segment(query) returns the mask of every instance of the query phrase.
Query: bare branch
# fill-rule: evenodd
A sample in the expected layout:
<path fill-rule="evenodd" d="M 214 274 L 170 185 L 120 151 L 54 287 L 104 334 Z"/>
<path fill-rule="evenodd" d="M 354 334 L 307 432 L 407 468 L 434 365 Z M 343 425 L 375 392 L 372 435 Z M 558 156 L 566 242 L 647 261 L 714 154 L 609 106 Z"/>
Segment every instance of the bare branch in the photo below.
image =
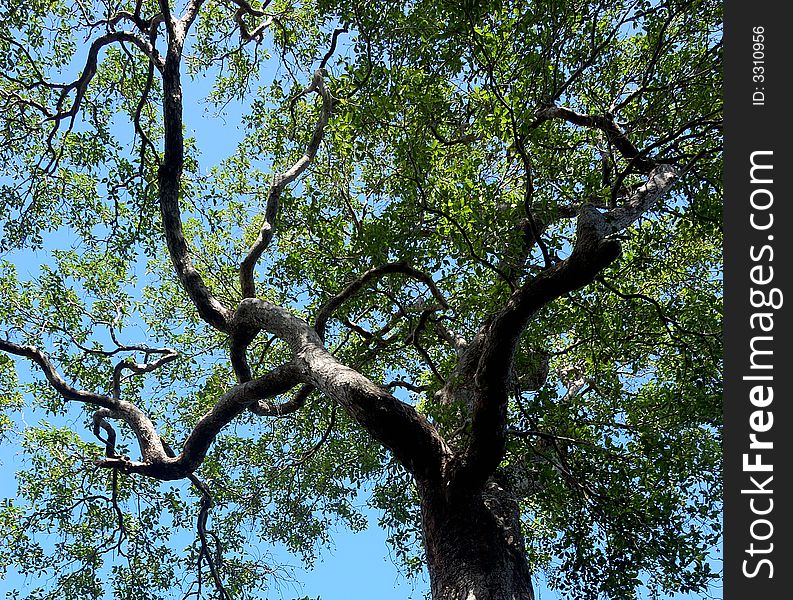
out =
<path fill-rule="evenodd" d="M 557 118 L 582 127 L 593 128 L 603 131 L 608 141 L 619 151 L 622 156 L 631 162 L 641 173 L 648 173 L 656 166 L 655 162 L 645 157 L 628 138 L 624 131 L 618 126 L 612 115 L 593 115 L 581 114 L 564 107 L 553 106 L 540 109 L 536 114 L 537 120 L 535 126 L 545 121 Z"/>
<path fill-rule="evenodd" d="M 107 458 L 99 463 L 100 466 L 140 473 L 161 479 L 176 479 L 188 476 L 200 465 L 216 435 L 224 426 L 249 407 L 263 399 L 284 393 L 301 381 L 300 370 L 292 363 L 288 363 L 255 380 L 238 385 L 222 396 L 209 412 L 200 419 L 186 441 L 181 455 L 175 458 L 169 456 L 153 423 L 137 406 L 119 398 L 119 376 L 124 369 L 138 373 L 149 372 L 176 358 L 177 354 L 170 350 L 156 361 L 142 364 L 123 362 L 118 364 L 114 370 L 114 397 L 109 397 L 78 390 L 68 385 L 58 373 L 47 356 L 32 346 L 22 346 L 6 340 L 0 340 L 0 350 L 31 359 L 39 365 L 53 388 L 68 400 L 73 400 L 100 407 L 93 416 L 93 432 L 105 445 Z M 142 457 L 141 463 L 132 461 L 115 453 L 115 432 L 105 419 L 120 418 L 128 424 L 137 437 Z M 102 437 L 99 430 L 104 430 L 108 437 Z"/>
<path fill-rule="evenodd" d="M 93 41 L 89 49 L 85 64 L 79 78 L 72 83 L 64 86 L 61 96 L 57 104 L 58 113 L 51 116 L 49 120 L 58 120 L 69 117 L 73 119 L 76 115 L 89 83 L 96 73 L 99 51 L 109 44 L 119 42 L 130 42 L 140 49 L 145 55 L 151 59 L 158 68 L 162 68 L 164 64 L 162 58 L 149 41 L 131 32 L 126 31 L 108 32 Z M 68 93 L 75 89 L 76 96 L 69 111 L 61 112 L 62 106 Z"/>
<path fill-rule="evenodd" d="M 182 226 L 180 204 L 181 184 L 184 161 L 184 148 L 180 65 L 185 29 L 180 25 L 179 31 L 175 31 L 172 19 L 168 18 L 170 36 L 163 76 L 164 157 L 158 173 L 160 209 L 169 254 L 179 279 L 202 319 L 220 331 L 228 331 L 232 313 L 214 296 L 193 264 Z M 164 14 L 169 14 L 167 0 L 161 0 Z"/>
<path fill-rule="evenodd" d="M 138 48 L 160 69 L 164 65 L 163 60 L 151 42 L 130 31 L 110 31 L 95 39 L 90 46 L 81 72 L 78 78 L 70 83 L 62 84 L 48 82 L 34 64 L 29 52 L 24 48 L 24 53 L 37 79 L 30 83 L 24 84 L 20 81 L 3 73 L 4 78 L 22 86 L 29 91 L 37 87 L 45 87 L 54 91 L 59 89 L 53 110 L 44 103 L 25 97 L 15 91 L 1 90 L 0 95 L 14 100 L 12 105 L 32 108 L 44 116 L 41 124 L 52 123 L 46 138 L 48 162 L 44 170 L 49 171 L 56 168 L 64 149 L 56 150 L 55 140 L 63 121 L 67 121 L 67 132 L 72 130 L 90 84 L 97 71 L 99 53 L 104 47 L 114 43 L 130 42 Z M 2 36 L 3 40 L 21 48 L 22 46 L 18 41 Z M 73 91 L 75 95 L 67 109 L 67 101 Z M 42 156 L 40 165 L 46 160 Z"/>
<path fill-rule="evenodd" d="M 402 262 L 387 263 L 387 264 L 370 269 L 363 274 L 335 296 L 322 307 L 316 316 L 314 329 L 320 337 L 324 339 L 327 322 L 335 311 L 345 302 L 372 281 L 388 275 L 397 273 L 406 275 L 425 284 L 444 309 L 448 309 L 448 304 L 445 298 L 429 275 Z"/>
<path fill-rule="evenodd" d="M 254 270 L 257 262 L 264 251 L 269 245 L 274 235 L 281 194 L 284 188 L 295 180 L 308 166 L 315 156 L 321 143 L 325 128 L 330 119 L 333 103 L 332 96 L 325 86 L 322 70 L 316 70 L 311 83 L 301 94 L 317 93 L 322 98 L 322 105 L 320 115 L 307 148 L 301 158 L 285 171 L 274 176 L 268 192 L 263 224 L 257 238 L 242 261 L 239 274 L 243 296 L 247 298 L 252 298 L 256 296 L 254 277 Z"/>
<path fill-rule="evenodd" d="M 411 406 L 402 402 L 355 370 L 338 361 L 325 349 L 319 336 L 308 324 L 285 309 L 260 299 L 244 299 L 238 310 L 238 316 L 241 321 L 274 334 L 287 343 L 294 355 L 294 359 L 307 381 L 340 404 L 376 439 L 393 453 L 408 470 L 420 479 L 435 479 L 440 476 L 443 462 L 449 453 L 445 443 L 433 426 Z"/>

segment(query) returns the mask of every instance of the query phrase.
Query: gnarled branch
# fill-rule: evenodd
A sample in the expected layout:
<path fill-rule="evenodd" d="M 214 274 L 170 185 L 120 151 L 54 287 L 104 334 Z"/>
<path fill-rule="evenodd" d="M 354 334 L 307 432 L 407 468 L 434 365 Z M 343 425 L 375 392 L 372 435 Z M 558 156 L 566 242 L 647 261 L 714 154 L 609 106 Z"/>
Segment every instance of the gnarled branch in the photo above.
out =
<path fill-rule="evenodd" d="M 643 156 L 642 152 L 632 143 L 625 133 L 616 123 L 612 115 L 596 115 L 580 114 L 566 107 L 552 106 L 540 109 L 536 114 L 537 120 L 536 125 L 548 120 L 558 118 L 579 126 L 597 129 L 603 131 L 607 139 L 623 157 L 630 161 L 641 173 L 649 173 L 657 164 L 653 161 Z"/>
<path fill-rule="evenodd" d="M 602 213 L 590 206 L 585 206 L 579 211 L 575 244 L 569 257 L 541 273 L 514 292 L 504 307 L 483 326 L 461 362 L 475 367 L 465 374 L 473 401 L 471 433 L 467 448 L 456 457 L 450 471 L 451 489 L 474 489 L 481 486 L 498 465 L 503 455 L 506 438 L 507 402 L 511 369 L 518 342 L 530 319 L 539 310 L 557 298 L 591 283 L 601 271 L 619 256 L 620 246 L 612 237 L 633 223 L 654 205 L 670 188 L 676 177 L 675 169 L 668 165 L 659 165 L 650 174 L 646 183 L 635 191 L 621 207 Z"/>
<path fill-rule="evenodd" d="M 174 23 L 170 15 L 167 0 L 161 0 L 161 5 L 169 32 L 168 49 L 162 76 L 163 86 L 164 154 L 158 173 L 160 210 L 168 250 L 177 275 L 202 319 L 220 331 L 228 331 L 232 313 L 214 296 L 193 264 L 182 226 L 180 206 L 181 182 L 184 163 L 184 146 L 180 65 L 185 33 L 192 20 Z M 198 2 L 190 4 L 197 10 Z"/>
<path fill-rule="evenodd" d="M 243 296 L 247 298 L 252 298 L 256 296 L 254 277 L 254 271 L 256 264 L 264 251 L 269 245 L 274 235 L 279 206 L 280 198 L 284 188 L 295 180 L 308 166 L 315 156 L 321 143 L 325 128 L 329 121 L 333 103 L 333 99 L 329 91 L 324 85 L 323 70 L 316 70 L 310 84 L 300 95 L 305 95 L 315 91 L 322 99 L 321 112 L 308 145 L 303 155 L 290 168 L 283 172 L 275 175 L 268 192 L 263 222 L 258 236 L 240 265 L 239 275 Z"/>
<path fill-rule="evenodd" d="M 433 280 L 429 275 L 402 262 L 396 262 L 369 269 L 335 296 L 322 307 L 316 316 L 314 328 L 320 338 L 324 338 L 327 322 L 335 311 L 345 302 L 371 282 L 390 274 L 403 274 L 425 284 L 444 310 L 448 308 L 448 303 Z"/>
<path fill-rule="evenodd" d="M 281 307 L 260 299 L 244 299 L 238 310 L 238 316 L 241 321 L 274 334 L 284 341 L 292 350 L 294 362 L 298 365 L 305 380 L 337 402 L 376 439 L 393 453 L 404 466 L 419 479 L 436 479 L 440 476 L 443 464 L 449 452 L 444 441 L 432 425 L 411 406 L 399 400 L 358 372 L 337 360 L 324 348 L 321 338 L 308 323 Z"/>

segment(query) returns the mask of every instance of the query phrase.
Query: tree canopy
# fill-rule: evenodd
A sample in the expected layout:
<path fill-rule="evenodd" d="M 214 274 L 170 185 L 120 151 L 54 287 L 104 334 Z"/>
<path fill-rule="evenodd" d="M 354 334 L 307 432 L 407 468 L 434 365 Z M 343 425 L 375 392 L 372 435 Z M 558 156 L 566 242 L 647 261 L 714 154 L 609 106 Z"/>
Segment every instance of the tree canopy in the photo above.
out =
<path fill-rule="evenodd" d="M 389 0 L 159 0 L 1 0 L 0 5 L 0 221 L 0 396 L 3 443 L 19 444 L 25 457 L 16 495 L 0 507 L 0 567 L 33 578 L 19 598 L 262 598 L 280 573 L 265 551 L 280 542 L 311 565 L 335 527 L 366 528 L 360 494 L 381 513 L 395 556 L 410 574 L 428 569 L 434 599 L 533 599 L 531 577 L 542 571 L 563 597 L 630 599 L 642 585 L 658 596 L 706 589 L 713 578 L 709 556 L 720 534 L 721 328 L 721 3 L 714 0 L 513 0 L 393 2 Z M 211 122 L 215 143 L 196 131 Z M 215 161 L 214 144 L 230 151 Z"/>

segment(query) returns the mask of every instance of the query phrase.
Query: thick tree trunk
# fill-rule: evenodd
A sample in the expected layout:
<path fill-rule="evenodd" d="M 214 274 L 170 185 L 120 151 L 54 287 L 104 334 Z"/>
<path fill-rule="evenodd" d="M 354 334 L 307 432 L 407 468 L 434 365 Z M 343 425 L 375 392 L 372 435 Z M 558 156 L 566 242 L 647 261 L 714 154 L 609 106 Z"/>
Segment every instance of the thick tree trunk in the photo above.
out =
<path fill-rule="evenodd" d="M 498 485 L 491 482 L 483 493 L 463 498 L 447 499 L 441 489 L 421 489 L 423 529 L 433 600 L 534 600 L 529 566 L 526 560 L 524 542 L 520 529 L 517 503 Z"/>

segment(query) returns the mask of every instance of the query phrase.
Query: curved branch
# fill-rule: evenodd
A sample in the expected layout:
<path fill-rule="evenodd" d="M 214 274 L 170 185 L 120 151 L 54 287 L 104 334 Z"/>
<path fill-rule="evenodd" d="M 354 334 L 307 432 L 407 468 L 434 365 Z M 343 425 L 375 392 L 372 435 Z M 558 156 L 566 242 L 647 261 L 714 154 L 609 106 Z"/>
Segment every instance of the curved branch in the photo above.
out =
<path fill-rule="evenodd" d="M 111 43 L 120 42 L 130 42 L 140 49 L 158 68 L 162 69 L 164 65 L 162 58 L 150 42 L 128 31 L 117 31 L 107 33 L 94 40 L 89 49 L 83 69 L 79 78 L 70 84 L 64 86 L 56 106 L 58 113 L 48 116 L 47 120 L 57 121 L 67 118 L 74 119 L 90 82 L 96 73 L 98 64 L 98 57 L 100 50 Z M 76 95 L 71 107 L 68 111 L 63 112 L 61 108 L 67 96 L 73 89 Z"/>
<path fill-rule="evenodd" d="M 294 397 L 287 401 L 279 404 L 274 404 L 265 399 L 258 399 L 255 403 L 248 407 L 251 412 L 259 416 L 265 416 L 282 417 L 293 413 L 302 408 L 310 395 L 315 389 L 312 385 L 305 384 L 297 392 Z"/>
<path fill-rule="evenodd" d="M 381 387 L 376 385 L 362 374 L 340 362 L 325 349 L 319 336 L 306 322 L 283 308 L 261 299 L 244 299 L 238 310 L 238 316 L 241 321 L 276 335 L 289 346 L 305 380 L 343 406 L 352 417 L 395 456 L 408 470 L 420 479 L 438 479 L 449 451 L 444 441 L 432 425 L 410 405 L 400 401 Z"/>
<path fill-rule="evenodd" d="M 186 439 L 180 454 L 176 456 L 153 430 L 152 425 L 151 440 L 147 440 L 147 448 L 153 449 L 155 443 L 159 445 L 155 452 L 143 453 L 143 462 L 135 462 L 122 457 L 110 457 L 99 462 L 99 466 L 138 473 L 162 480 L 172 480 L 188 477 L 199 467 L 218 433 L 236 417 L 262 399 L 282 394 L 292 388 L 304 378 L 300 368 L 294 363 L 287 363 L 272 370 L 262 377 L 237 385 L 223 395 L 211 409 L 200 419 Z M 115 412 L 129 421 L 127 417 L 120 409 Z M 137 435 L 139 429 L 133 428 Z M 122 401 L 119 405 L 129 404 Z"/>
<path fill-rule="evenodd" d="M 162 443 L 154 425 L 145 413 L 132 403 L 115 398 L 76 389 L 66 383 L 47 356 L 43 352 L 32 346 L 22 346 L 6 340 L 0 340 L 0 350 L 30 359 L 40 367 L 51 386 L 67 400 L 80 402 L 108 410 L 101 415 L 124 419 L 136 435 L 144 462 L 149 463 L 161 461 L 166 458 L 162 448 Z"/>
<path fill-rule="evenodd" d="M 177 479 L 189 476 L 201 463 L 218 432 L 233 419 L 248 408 L 264 399 L 284 393 L 303 380 L 302 371 L 295 363 L 288 363 L 277 368 L 260 378 L 236 386 L 222 396 L 214 406 L 198 422 L 186 440 L 181 454 L 174 458 L 148 416 L 132 403 L 119 399 L 117 379 L 122 371 L 127 369 L 137 373 L 145 373 L 175 359 L 177 354 L 171 351 L 153 363 L 137 364 L 122 362 L 114 368 L 114 398 L 75 389 L 66 383 L 47 356 L 35 347 L 19 345 L 0 338 L 0 350 L 30 359 L 40 367 L 53 388 L 65 398 L 98 407 L 93 418 L 93 433 L 105 444 L 107 458 L 99 462 L 99 466 L 144 474 L 163 480 Z M 106 418 L 123 419 L 136 435 L 142 456 L 142 461 L 133 461 L 115 454 L 115 430 L 107 423 Z M 100 430 L 105 430 L 107 437 L 101 437 Z"/>
<path fill-rule="evenodd" d="M 151 363 L 137 363 L 124 360 L 118 363 L 115 367 L 113 372 L 112 383 L 113 397 L 118 399 L 120 396 L 121 376 L 125 370 L 131 371 L 136 374 L 141 374 L 154 371 L 161 366 L 176 359 L 179 355 L 175 350 L 168 349 L 150 351 L 153 353 L 164 354 L 160 358 Z"/>
<path fill-rule="evenodd" d="M 433 279 L 427 274 L 410 266 L 403 262 L 387 263 L 387 264 L 370 269 L 363 274 L 335 296 L 322 307 L 316 316 L 314 328 L 320 338 L 324 338 L 327 322 L 335 311 L 346 301 L 358 292 L 369 283 L 386 275 L 397 273 L 406 275 L 425 284 L 442 307 L 448 310 L 448 304 L 445 298 L 436 285 Z"/>
<path fill-rule="evenodd" d="M 148 101 L 149 94 L 153 85 L 154 67 L 153 61 L 149 61 L 146 78 L 143 90 L 137 103 L 133 117 L 133 125 L 135 130 L 141 141 L 140 158 L 140 164 L 141 174 L 144 167 L 146 148 L 149 148 L 155 161 L 159 162 L 159 157 L 156 149 L 153 143 L 145 131 L 141 123 L 141 117 L 145 106 Z"/>
<path fill-rule="evenodd" d="M 201 463 L 214 439 L 221 429 L 243 412 L 266 399 L 283 394 L 303 380 L 303 374 L 296 363 L 290 362 L 275 368 L 263 376 L 236 386 L 223 395 L 211 409 L 199 420 L 186 440 L 181 453 L 177 460 L 181 467 L 189 472 L 193 472 Z"/>
<path fill-rule="evenodd" d="M 537 119 L 535 125 L 551 119 L 558 118 L 579 126 L 597 129 L 604 132 L 608 141 L 618 150 L 623 157 L 631 162 L 641 173 L 649 173 L 656 165 L 655 161 L 645 158 L 642 154 L 615 122 L 613 116 L 593 115 L 581 114 L 565 107 L 551 106 L 539 110 L 536 114 Z"/>
<path fill-rule="evenodd" d="M 112 417 L 113 411 L 106 408 L 101 408 L 95 412 L 92 419 L 93 427 L 93 432 L 96 438 L 105 444 L 105 455 L 108 457 L 117 457 L 115 449 L 116 434 L 114 428 L 107 422 L 106 418 Z M 104 430 L 106 434 L 104 438 L 100 435 L 100 430 Z"/>
<path fill-rule="evenodd" d="M 568 258 L 545 270 L 514 292 L 504 307 L 482 327 L 469 351 L 477 354 L 461 358 L 461 364 L 467 359 L 473 370 L 465 375 L 472 389 L 472 428 L 467 448 L 456 459 L 450 472 L 451 488 L 463 490 L 482 485 L 499 464 L 505 450 L 508 389 L 514 356 L 519 340 L 531 317 L 552 301 L 594 281 L 598 274 L 619 256 L 621 246 L 612 237 L 633 223 L 655 204 L 671 187 L 676 177 L 676 171 L 668 165 L 660 165 L 651 172 L 647 182 L 636 190 L 624 206 L 602 213 L 587 204 L 579 211 L 575 244 Z"/>
<path fill-rule="evenodd" d="M 331 43 L 329 49 L 323 57 L 319 66 L 319 70 L 324 71 L 329 60 L 335 52 L 339 35 L 348 32 L 348 24 L 344 23 L 342 27 L 336 28 L 333 33 Z"/>
<path fill-rule="evenodd" d="M 159 69 L 165 64 L 151 41 L 142 38 L 130 31 L 110 31 L 95 39 L 90 46 L 82 69 L 78 78 L 70 83 L 58 84 L 46 81 L 39 69 L 33 65 L 33 60 L 28 50 L 24 48 L 24 53 L 37 79 L 28 85 L 4 73 L 4 78 L 24 87 L 28 91 L 38 87 L 45 87 L 51 90 L 59 90 L 53 112 L 45 104 L 23 96 L 13 91 L 2 90 L 2 96 L 13 100 L 12 104 L 30 107 L 44 116 L 40 124 L 51 123 L 46 138 L 47 155 L 51 156 L 45 170 L 55 169 L 63 153 L 63 149 L 56 150 L 54 142 L 63 121 L 68 121 L 68 132 L 72 129 L 79 111 L 82 105 L 90 83 L 96 74 L 99 60 L 99 53 L 104 47 L 114 43 L 130 42 L 140 49 Z M 1 35 L 2 40 L 21 48 L 21 43 Z M 73 91 L 74 97 L 68 109 L 64 106 Z"/>
<path fill-rule="evenodd" d="M 69 385 L 59 374 L 47 355 L 35 347 L 26 345 L 19 345 L 4 339 L 0 339 L 0 350 L 15 355 L 27 358 L 37 364 L 41 369 L 51 386 L 65 399 L 71 401 L 76 401 L 102 408 L 114 409 L 118 405 L 113 398 L 76 389 Z"/>
<path fill-rule="evenodd" d="M 162 76 L 163 84 L 164 155 L 158 173 L 160 210 L 167 245 L 171 259 L 179 279 L 202 319 L 218 330 L 227 332 L 232 314 L 212 293 L 193 264 L 182 226 L 180 204 L 182 172 L 184 164 L 184 148 L 180 64 L 186 26 L 181 25 L 175 29 L 171 18 L 166 18 L 169 30 L 168 50 Z M 163 13 L 167 15 L 168 5 L 166 0 L 162 0 Z"/>
<path fill-rule="evenodd" d="M 256 9 L 244 0 L 232 0 L 232 3 L 239 6 L 234 15 L 234 20 L 240 30 L 240 37 L 245 43 L 254 40 L 258 42 L 262 41 L 265 29 L 272 24 L 273 18 L 262 10 L 268 6 L 269 0 L 264 1 L 261 9 Z M 264 21 L 258 25 L 253 30 L 249 30 L 243 18 L 246 15 L 262 18 L 266 17 Z"/>
<path fill-rule="evenodd" d="M 274 176 L 268 192 L 263 224 L 257 237 L 240 266 L 239 274 L 243 297 L 252 298 L 256 296 L 254 277 L 254 271 L 256 264 L 264 251 L 269 245 L 274 235 L 281 194 L 284 188 L 295 180 L 308 166 L 315 156 L 322 140 L 325 128 L 329 121 L 333 103 L 332 96 L 325 86 L 322 70 L 317 70 L 314 74 L 311 84 L 299 95 L 304 95 L 314 92 L 321 96 L 322 102 L 320 116 L 315 126 L 310 142 L 301 158 L 285 171 Z"/>
<path fill-rule="evenodd" d="M 201 493 L 201 499 L 199 513 L 197 519 L 197 532 L 199 537 L 200 547 L 198 561 L 198 572 L 200 577 L 203 561 L 206 560 L 215 585 L 219 600 L 231 600 L 231 596 L 226 589 L 219 571 L 219 567 L 212 555 L 207 537 L 207 524 L 210 509 L 214 507 L 214 502 L 208 485 L 193 474 L 189 478 L 192 483 Z"/>

